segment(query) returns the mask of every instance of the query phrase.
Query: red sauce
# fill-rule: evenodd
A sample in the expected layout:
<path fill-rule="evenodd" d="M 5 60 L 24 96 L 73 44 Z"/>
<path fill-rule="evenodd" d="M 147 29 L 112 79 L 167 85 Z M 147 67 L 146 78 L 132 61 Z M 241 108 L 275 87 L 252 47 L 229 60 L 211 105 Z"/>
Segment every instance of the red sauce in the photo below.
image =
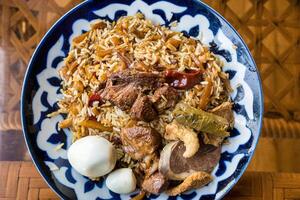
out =
<path fill-rule="evenodd" d="M 167 70 L 165 73 L 165 77 L 168 83 L 173 87 L 179 89 L 189 89 L 198 84 L 203 80 L 202 73 L 203 75 L 203 71 L 201 70 L 190 70 L 187 72 L 180 72 L 173 70 Z"/>
<path fill-rule="evenodd" d="M 93 106 L 93 102 L 99 101 L 98 102 L 100 103 L 98 104 L 103 104 L 102 98 L 101 97 L 99 93 L 95 93 L 90 96 L 88 104 L 90 107 Z"/>

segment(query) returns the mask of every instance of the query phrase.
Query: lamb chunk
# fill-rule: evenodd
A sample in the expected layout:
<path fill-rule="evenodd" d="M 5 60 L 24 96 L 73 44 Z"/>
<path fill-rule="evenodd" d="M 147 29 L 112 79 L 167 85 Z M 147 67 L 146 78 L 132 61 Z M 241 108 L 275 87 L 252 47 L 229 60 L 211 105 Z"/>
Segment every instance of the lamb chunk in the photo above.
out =
<path fill-rule="evenodd" d="M 136 72 L 128 70 L 124 70 L 116 73 L 111 74 L 108 80 L 105 88 L 101 94 L 101 98 L 106 101 L 109 101 L 123 110 L 129 110 L 133 105 L 135 101 L 140 93 L 155 89 L 160 86 L 163 82 L 163 77 L 159 74 L 143 72 Z M 147 106 L 152 103 L 143 97 L 141 102 L 146 102 Z M 150 119 L 145 120 L 148 121 L 154 119 L 153 114 L 150 115 Z M 155 113 L 153 108 L 151 113 Z M 138 114 L 137 110 L 133 110 Z M 145 114 L 146 118 L 149 117 Z M 152 109 L 152 104 L 151 107 Z"/>
<path fill-rule="evenodd" d="M 125 84 L 113 86 L 107 86 L 101 94 L 102 99 L 110 102 L 118 107 L 122 110 L 128 110 L 131 108 L 139 94 L 139 90 L 132 82 L 131 84 L 125 85 Z"/>
<path fill-rule="evenodd" d="M 133 126 L 134 127 L 126 128 L 122 128 L 121 131 L 121 138 L 123 146 L 124 151 L 129 154 L 132 158 L 136 160 L 140 160 L 146 156 L 152 154 L 160 147 L 161 143 L 161 138 L 159 134 L 153 129 L 151 127 Z"/>
<path fill-rule="evenodd" d="M 130 115 L 133 119 L 146 121 L 147 122 L 151 121 L 157 117 L 157 114 L 153 107 L 152 103 L 148 97 L 143 95 L 140 95 L 136 100 L 132 107 L 130 111 Z"/>
<path fill-rule="evenodd" d="M 116 93 L 120 91 L 124 88 L 125 88 L 125 85 L 118 85 L 114 86 L 107 84 L 107 85 L 103 91 L 102 91 L 100 95 L 102 99 L 103 100 L 108 101 L 112 99 L 116 98 Z"/>
<path fill-rule="evenodd" d="M 112 81 L 113 85 L 123 84 L 134 83 L 143 90 L 150 90 L 156 88 L 160 86 L 164 80 L 162 76 L 159 74 L 152 73 L 146 72 L 136 72 L 128 70 L 124 70 L 117 73 L 115 73 L 110 76 L 110 80 Z"/>
<path fill-rule="evenodd" d="M 203 137 L 203 142 L 206 144 L 210 144 L 217 147 L 221 145 L 224 139 L 224 137 L 217 136 L 212 134 L 206 133 L 202 133 Z"/>
<path fill-rule="evenodd" d="M 142 189 L 152 194 L 158 194 L 164 191 L 168 186 L 168 182 L 166 178 L 161 173 L 157 172 L 152 175 L 144 180 L 142 184 Z"/>
<path fill-rule="evenodd" d="M 233 125 L 234 119 L 232 108 L 232 103 L 230 102 L 225 102 L 211 110 L 210 112 L 214 114 L 222 117 L 226 119 L 232 128 Z"/>
<path fill-rule="evenodd" d="M 153 100 L 156 110 L 160 113 L 167 109 L 171 108 L 175 106 L 179 99 L 179 95 L 176 89 L 172 87 L 168 86 L 164 86 L 159 88 L 154 92 L 154 94 L 152 100 Z"/>
<path fill-rule="evenodd" d="M 228 102 L 225 102 L 211 110 L 212 113 L 222 117 L 226 119 L 231 127 L 233 127 L 234 119 L 232 108 L 232 103 Z M 224 137 L 222 137 L 214 135 L 207 133 L 203 133 L 204 143 L 206 144 L 210 144 L 216 146 L 220 146 L 224 139 Z"/>

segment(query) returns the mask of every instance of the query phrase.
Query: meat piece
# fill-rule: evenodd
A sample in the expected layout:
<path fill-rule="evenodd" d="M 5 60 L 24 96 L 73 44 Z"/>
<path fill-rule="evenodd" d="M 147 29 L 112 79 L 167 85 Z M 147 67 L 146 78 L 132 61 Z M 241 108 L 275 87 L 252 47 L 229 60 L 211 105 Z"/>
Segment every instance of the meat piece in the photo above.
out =
<path fill-rule="evenodd" d="M 200 144 L 201 148 L 200 148 L 195 155 L 190 158 L 184 158 L 182 154 L 186 151 L 183 142 L 176 141 L 167 144 L 163 149 L 160 156 L 159 167 L 159 171 L 169 179 L 172 180 L 183 180 L 194 172 L 198 172 L 203 171 L 208 173 L 212 171 L 214 167 L 218 164 L 220 158 L 221 148 L 212 146 L 213 145 L 208 145 Z"/>
<path fill-rule="evenodd" d="M 117 73 L 115 73 L 110 76 L 110 80 L 112 81 L 113 85 L 126 84 L 130 83 L 134 83 L 143 90 L 150 90 L 158 87 L 164 82 L 164 78 L 159 74 L 157 74 L 146 72 L 135 72 L 132 70 L 124 70 Z"/>
<path fill-rule="evenodd" d="M 161 143 L 161 138 L 159 134 L 155 130 L 150 127 L 134 126 L 135 127 L 126 128 L 122 128 L 121 131 L 121 138 L 123 146 L 124 151 L 130 155 L 133 159 L 138 160 L 142 159 L 142 158 L 155 152 L 156 149 L 158 149 Z"/>
<path fill-rule="evenodd" d="M 228 102 L 225 102 L 223 103 L 217 107 L 211 110 L 212 113 L 222 117 L 225 118 L 230 126 L 231 127 L 233 127 L 234 119 L 232 108 L 232 103 Z M 220 146 L 223 141 L 225 137 L 217 136 L 212 134 L 206 133 L 204 133 L 203 136 L 204 136 L 203 140 L 205 144 L 210 144 L 216 146 Z"/>
<path fill-rule="evenodd" d="M 207 184 L 212 181 L 212 176 L 209 174 L 205 172 L 196 172 L 187 177 L 182 183 L 175 187 L 168 190 L 167 189 L 167 194 L 171 196 L 175 196 L 187 191 L 193 189 L 199 188 Z"/>
<path fill-rule="evenodd" d="M 111 86 L 112 85 L 106 86 L 106 87 L 101 94 L 102 99 L 108 101 L 109 101 L 118 107 L 122 110 L 127 110 L 131 108 L 135 101 L 138 96 L 139 92 L 140 92 L 138 88 L 136 87 L 134 83 L 130 83 L 132 84 L 124 85 L 126 84 Z"/>
<path fill-rule="evenodd" d="M 123 110 L 129 110 L 132 106 L 140 93 L 154 89 L 158 87 L 162 84 L 164 80 L 162 76 L 158 74 L 143 72 L 136 72 L 128 70 L 124 70 L 117 73 L 112 74 L 107 81 L 106 87 L 101 94 L 101 98 L 106 101 L 109 101 Z M 144 98 L 143 101 L 149 106 L 149 101 Z M 146 119 L 147 121 L 151 120 L 152 115 L 151 114 L 150 119 Z M 133 110 L 136 111 L 138 110 Z"/>
<path fill-rule="evenodd" d="M 164 191 L 168 186 L 168 182 L 164 175 L 158 172 L 156 172 L 156 173 L 145 179 L 142 184 L 142 189 L 152 194 L 158 194 Z"/>
<path fill-rule="evenodd" d="M 198 137 L 196 133 L 193 130 L 183 126 L 175 121 L 171 122 L 173 123 L 167 125 L 166 127 L 166 131 L 164 137 L 165 139 L 172 140 L 178 140 L 178 139 L 184 142 L 185 148 L 186 149 L 184 153 L 183 152 L 183 157 L 188 158 L 193 156 L 198 150 L 200 146 L 199 143 Z"/>
<path fill-rule="evenodd" d="M 214 114 L 222 117 L 226 119 L 232 128 L 234 122 L 234 118 L 232 108 L 232 103 L 230 102 L 225 102 L 211 110 L 210 112 Z"/>
<path fill-rule="evenodd" d="M 152 103 L 148 97 L 144 95 L 139 95 L 139 96 L 134 103 L 130 111 L 130 115 L 133 119 L 146 121 L 147 122 L 151 121 L 157 117 L 157 114 L 153 107 Z"/>
<path fill-rule="evenodd" d="M 157 111 L 160 113 L 167 109 L 171 108 L 175 106 L 179 99 L 179 95 L 177 91 L 177 90 L 172 87 L 168 86 L 164 86 L 159 88 L 155 91 L 152 99 L 154 103 L 154 105 Z"/>
<path fill-rule="evenodd" d="M 201 134 L 203 135 L 203 141 L 205 144 L 209 144 L 213 145 L 217 147 L 220 146 L 224 139 L 224 137 L 218 136 L 212 134 L 206 133 Z"/>

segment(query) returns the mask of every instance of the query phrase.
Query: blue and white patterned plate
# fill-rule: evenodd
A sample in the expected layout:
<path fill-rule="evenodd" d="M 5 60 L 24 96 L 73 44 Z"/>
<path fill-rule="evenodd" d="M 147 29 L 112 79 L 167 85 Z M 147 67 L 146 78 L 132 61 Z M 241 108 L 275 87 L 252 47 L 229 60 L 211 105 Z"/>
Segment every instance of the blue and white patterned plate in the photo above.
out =
<path fill-rule="evenodd" d="M 193 0 L 102 0 L 90 0 L 82 3 L 64 15 L 46 34 L 38 46 L 32 57 L 27 70 L 22 91 L 21 110 L 23 130 L 26 142 L 34 163 L 50 187 L 63 199 L 127 199 L 137 193 L 126 195 L 118 195 L 108 190 L 103 181 L 94 182 L 76 172 L 70 165 L 67 159 L 67 150 L 71 143 L 72 136 L 68 130 L 58 130 L 58 122 L 64 118 L 60 115 L 53 118 L 46 118 L 47 114 L 55 111 L 57 99 L 62 95 L 59 93 L 60 81 L 57 70 L 63 66 L 63 59 L 68 53 L 72 39 L 76 36 L 89 29 L 89 23 L 93 20 L 99 18 L 110 20 L 115 20 L 124 15 L 132 15 L 139 11 L 153 21 L 167 26 L 174 20 L 178 20 L 178 26 L 172 29 L 184 32 L 194 37 L 201 39 L 204 44 L 211 46 L 211 50 L 225 63 L 224 71 L 229 72 L 231 85 L 234 90 L 231 96 L 235 104 L 234 108 L 235 124 L 228 143 L 222 146 L 221 160 L 213 172 L 214 180 L 205 187 L 183 194 L 177 197 L 169 197 L 164 194 L 157 196 L 151 195 L 148 199 L 221 199 L 233 186 L 245 170 L 252 156 L 259 137 L 262 122 L 263 104 L 263 99 L 260 79 L 254 62 L 245 43 L 229 23 L 215 11 L 200 1 Z M 63 144 L 61 149 L 55 150 L 56 145 Z"/>

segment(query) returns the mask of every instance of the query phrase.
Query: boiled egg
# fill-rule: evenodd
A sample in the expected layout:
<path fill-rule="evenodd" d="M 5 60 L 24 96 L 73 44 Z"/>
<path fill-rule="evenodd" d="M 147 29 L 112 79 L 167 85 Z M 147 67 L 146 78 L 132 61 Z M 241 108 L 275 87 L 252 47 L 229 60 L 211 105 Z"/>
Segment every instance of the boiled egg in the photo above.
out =
<path fill-rule="evenodd" d="M 72 144 L 68 150 L 68 159 L 71 165 L 76 171 L 85 176 L 92 178 L 100 177 L 107 174 L 113 170 L 115 166 L 117 158 L 116 155 L 116 151 L 114 147 L 111 142 L 104 138 L 99 136 L 87 136 L 77 140 Z"/>
<path fill-rule="evenodd" d="M 119 194 L 127 194 L 132 192 L 135 191 L 136 187 L 136 178 L 131 168 L 122 168 L 114 171 L 109 174 L 106 180 L 106 186 L 112 191 Z"/>

